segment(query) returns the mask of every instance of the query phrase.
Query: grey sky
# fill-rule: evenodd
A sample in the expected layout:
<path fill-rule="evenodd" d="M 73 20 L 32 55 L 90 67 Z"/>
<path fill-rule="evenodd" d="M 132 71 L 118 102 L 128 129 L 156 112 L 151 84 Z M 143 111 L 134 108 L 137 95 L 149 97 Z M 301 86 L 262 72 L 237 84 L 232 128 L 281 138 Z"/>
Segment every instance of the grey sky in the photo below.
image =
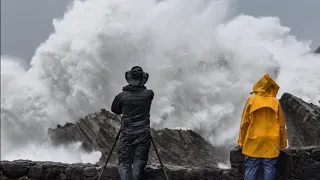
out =
<path fill-rule="evenodd" d="M 12 55 L 25 58 L 29 60 L 40 43 L 44 42 L 53 30 L 52 19 L 58 17 L 62 17 L 67 5 L 70 0 L 1 0 L 1 54 Z M 296 35 L 299 40 L 313 40 L 312 48 L 315 49 L 320 45 L 320 25 L 319 21 L 320 13 L 320 0 L 240 0 L 239 3 L 238 12 L 255 16 L 279 16 L 282 24 L 292 28 L 292 34 Z"/>
<path fill-rule="evenodd" d="M 313 50 L 320 46 L 320 0 L 240 0 L 238 4 L 239 13 L 242 13 L 255 16 L 255 17 L 262 16 L 276 16 L 280 18 L 282 26 L 283 25 L 291 28 L 291 34 L 296 36 L 300 40 L 312 40 L 312 46 Z"/>
<path fill-rule="evenodd" d="M 1 0 L 1 54 L 12 55 L 25 58 L 26 59 L 30 59 L 33 55 L 35 51 L 39 44 L 45 41 L 49 35 L 53 30 L 52 19 L 58 17 L 62 17 L 66 9 L 67 5 L 70 0 Z"/>

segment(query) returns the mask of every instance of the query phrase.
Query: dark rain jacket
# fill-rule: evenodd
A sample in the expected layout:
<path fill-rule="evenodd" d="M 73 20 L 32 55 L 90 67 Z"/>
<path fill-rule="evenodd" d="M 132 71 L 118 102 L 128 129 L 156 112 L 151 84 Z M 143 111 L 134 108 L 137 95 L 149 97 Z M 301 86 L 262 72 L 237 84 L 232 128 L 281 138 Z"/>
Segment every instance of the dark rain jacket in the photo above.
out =
<path fill-rule="evenodd" d="M 154 92 L 148 89 L 144 86 L 134 86 L 128 85 L 123 88 L 123 92 L 119 93 L 115 98 L 112 104 L 111 109 L 113 113 L 118 114 L 122 114 L 121 123 L 122 134 L 131 135 L 136 135 L 150 130 L 150 110 L 152 101 L 154 97 Z"/>

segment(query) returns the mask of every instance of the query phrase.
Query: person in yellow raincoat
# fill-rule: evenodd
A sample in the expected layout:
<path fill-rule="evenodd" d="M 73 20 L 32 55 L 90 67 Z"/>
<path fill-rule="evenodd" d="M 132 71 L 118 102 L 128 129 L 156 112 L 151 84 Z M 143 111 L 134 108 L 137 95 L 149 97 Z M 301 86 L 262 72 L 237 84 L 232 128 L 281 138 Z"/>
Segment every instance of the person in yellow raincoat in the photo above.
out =
<path fill-rule="evenodd" d="M 261 163 L 264 172 L 264 180 L 274 180 L 276 175 L 276 167 L 277 159 L 280 153 L 280 150 L 287 147 L 287 141 L 284 116 L 279 100 L 276 97 L 279 87 L 275 81 L 266 73 L 259 81 L 254 84 L 253 91 L 249 94 L 256 94 L 249 97 L 244 108 L 241 121 L 238 143 L 242 150 L 242 152 L 245 156 L 245 180 L 256 180 L 258 177 L 258 170 Z"/>

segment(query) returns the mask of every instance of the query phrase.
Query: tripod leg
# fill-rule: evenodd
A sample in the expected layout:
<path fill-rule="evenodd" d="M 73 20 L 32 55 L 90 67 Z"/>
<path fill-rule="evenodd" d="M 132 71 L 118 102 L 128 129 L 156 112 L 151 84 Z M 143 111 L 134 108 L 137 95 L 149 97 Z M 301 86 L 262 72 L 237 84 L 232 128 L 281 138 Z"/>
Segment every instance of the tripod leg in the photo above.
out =
<path fill-rule="evenodd" d="M 166 180 L 170 180 L 169 179 L 164 166 L 158 152 L 152 137 L 151 136 L 152 143 L 155 150 L 155 151 L 160 163 L 163 170 L 164 174 L 166 178 Z"/>
<path fill-rule="evenodd" d="M 101 178 L 104 172 L 106 167 L 107 167 L 108 162 L 112 154 L 114 148 L 121 133 L 121 130 L 119 130 L 119 131 L 114 142 L 112 147 L 109 153 L 108 157 L 104 166 L 99 176 L 98 180 L 101 180 Z"/>

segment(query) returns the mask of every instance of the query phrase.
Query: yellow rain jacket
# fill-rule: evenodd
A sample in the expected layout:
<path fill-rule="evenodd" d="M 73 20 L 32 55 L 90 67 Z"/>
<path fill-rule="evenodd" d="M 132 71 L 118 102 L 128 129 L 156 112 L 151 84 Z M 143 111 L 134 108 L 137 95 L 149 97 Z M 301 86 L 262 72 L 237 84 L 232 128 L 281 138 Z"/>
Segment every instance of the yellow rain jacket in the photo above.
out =
<path fill-rule="evenodd" d="M 275 81 L 267 74 L 266 74 L 254 85 L 252 94 L 255 93 L 254 96 L 249 97 L 244 108 L 241 122 L 238 143 L 242 148 L 242 153 L 246 155 L 251 157 L 262 158 L 274 158 L 279 156 L 281 149 L 287 147 L 287 141 L 284 118 L 282 109 L 278 99 L 276 97 L 279 87 Z"/>

